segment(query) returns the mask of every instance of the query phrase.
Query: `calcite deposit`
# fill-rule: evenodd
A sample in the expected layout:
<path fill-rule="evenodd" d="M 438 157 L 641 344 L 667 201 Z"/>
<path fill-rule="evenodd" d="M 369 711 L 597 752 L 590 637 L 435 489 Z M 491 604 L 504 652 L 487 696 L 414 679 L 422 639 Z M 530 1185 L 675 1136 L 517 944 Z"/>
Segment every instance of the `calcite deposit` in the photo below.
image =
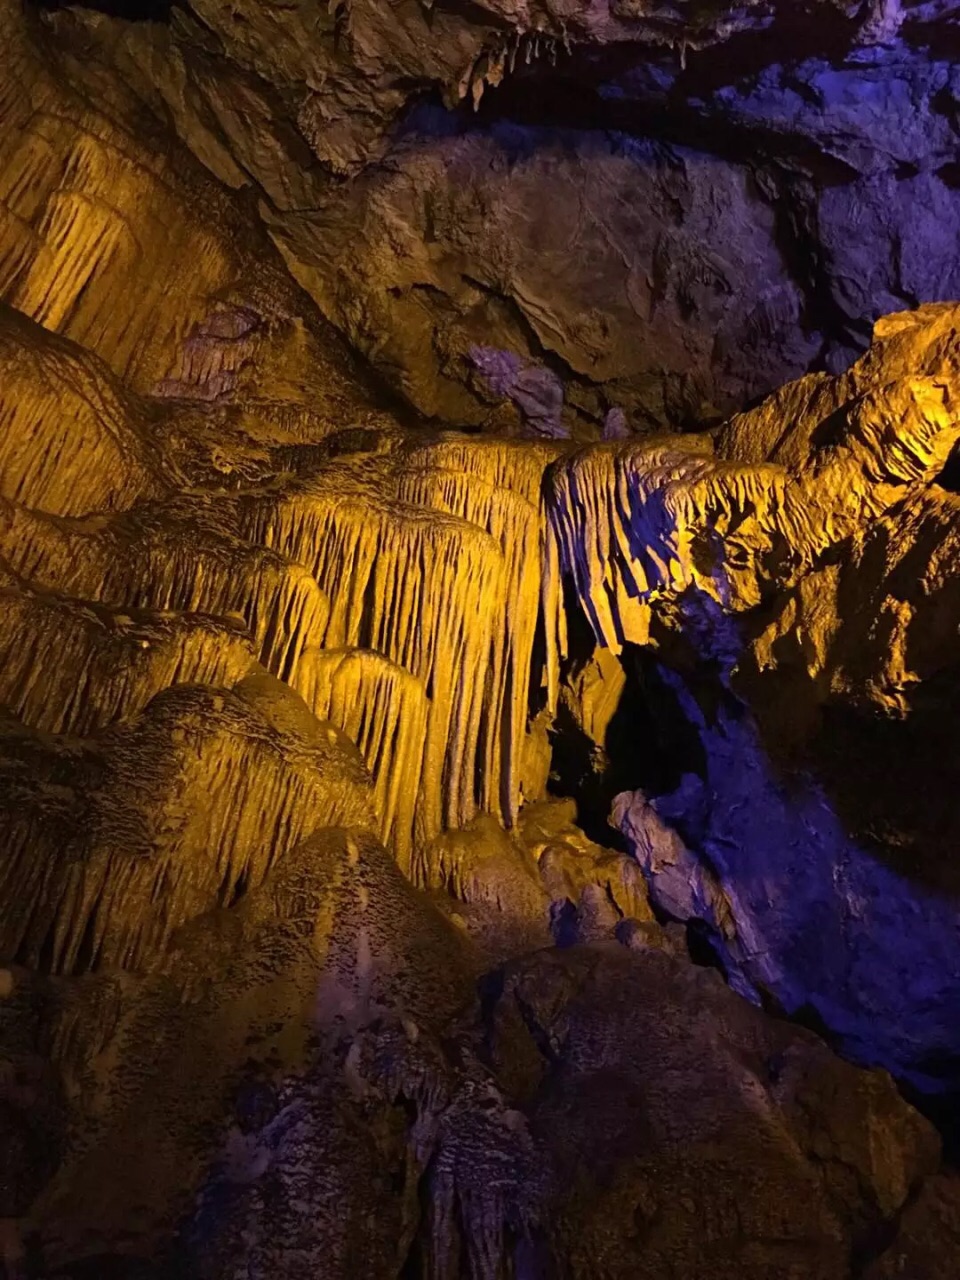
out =
<path fill-rule="evenodd" d="M 894 0 L 590 5 L 442 4 L 29 4 L 0 0 L 0 1270 L 6 1280 L 356 1280 L 945 1280 L 960 1273 L 960 876 L 956 873 L 960 600 L 960 284 L 956 264 L 957 5 Z"/>

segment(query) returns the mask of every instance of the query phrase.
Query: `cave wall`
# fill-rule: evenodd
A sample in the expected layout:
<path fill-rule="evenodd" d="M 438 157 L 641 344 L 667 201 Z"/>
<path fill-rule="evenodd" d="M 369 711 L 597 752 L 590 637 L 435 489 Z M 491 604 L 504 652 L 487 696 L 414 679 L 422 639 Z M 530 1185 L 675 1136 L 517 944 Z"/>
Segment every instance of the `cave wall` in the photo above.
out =
<path fill-rule="evenodd" d="M 22 1240 L 60 1277 L 711 1276 L 724 1280 L 955 1275 L 960 1195 L 931 1122 L 904 1100 L 890 1072 L 951 1139 L 958 1061 L 956 879 L 953 866 L 959 313 L 955 303 L 902 311 L 871 326 L 877 312 L 952 292 L 953 72 L 923 41 L 949 41 L 950 8 L 811 4 L 801 25 L 767 4 L 554 10 L 137 6 L 23 10 L 3 0 L 4 119 L 0 130 L 0 1259 L 19 1268 Z M 614 830 L 578 827 L 577 805 L 548 799 L 552 737 L 574 734 L 597 811 L 623 787 Z M 728 412 L 815 364 L 753 409 Z"/>
<path fill-rule="evenodd" d="M 842 369 L 867 345 L 871 321 L 894 310 L 956 295 L 958 222 L 956 22 L 952 6 L 841 4 L 645 7 L 642 13 L 418 5 L 385 6 L 366 0 L 320 16 L 211 5 L 169 9 L 141 22 L 78 8 L 48 14 L 67 74 L 89 80 L 97 67 L 115 66 L 136 96 L 223 182 L 257 200 L 261 222 L 320 309 L 419 412 L 444 422 L 597 438 L 612 409 L 634 431 L 715 421 L 810 368 Z M 534 383 L 516 396 L 476 358 L 478 345 L 506 353 Z"/>

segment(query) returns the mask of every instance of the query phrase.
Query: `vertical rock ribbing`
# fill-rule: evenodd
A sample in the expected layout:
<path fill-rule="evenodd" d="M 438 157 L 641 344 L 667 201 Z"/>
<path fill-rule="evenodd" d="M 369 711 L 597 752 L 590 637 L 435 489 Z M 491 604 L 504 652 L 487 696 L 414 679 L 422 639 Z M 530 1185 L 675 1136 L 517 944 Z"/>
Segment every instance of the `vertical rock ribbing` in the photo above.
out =
<path fill-rule="evenodd" d="M 538 619 L 543 542 L 540 492 L 543 470 L 557 450 L 537 444 L 495 440 L 446 439 L 407 451 L 399 473 L 399 495 L 402 500 L 453 514 L 486 530 L 497 540 L 504 558 L 504 610 L 502 620 L 493 629 L 487 694 L 482 729 L 486 808 L 497 806 L 506 821 L 514 822 L 520 801 L 520 767 L 529 711 L 534 639 Z"/>
<path fill-rule="evenodd" d="M 277 729 L 243 693 L 197 687 L 166 690 L 142 712 L 83 749 L 67 740 L 27 741 L 4 767 L 0 780 L 0 815 L 4 836 L 0 856 L 0 951 L 30 965 L 63 974 L 94 967 L 149 968 L 157 963 L 175 928 L 212 907 L 226 905 L 260 882 L 289 849 L 320 826 L 374 825 L 368 775 L 350 742 L 332 726 L 313 725 L 307 732 Z M 71 756 L 75 761 L 70 788 L 60 782 Z M 27 751 L 34 762 L 29 772 L 17 763 Z"/>
<path fill-rule="evenodd" d="M 120 610 L 127 608 L 212 616 L 242 621 L 255 641 L 256 657 L 273 674 L 284 678 L 293 668 L 304 648 L 322 641 L 329 615 L 329 602 L 308 570 L 276 552 L 241 540 L 214 518 L 209 503 L 188 500 L 180 504 L 144 505 L 121 515 L 84 522 L 56 519 L 0 500 L 0 555 L 19 576 L 48 590 L 57 590 Z"/>
<path fill-rule="evenodd" d="M 421 679 L 375 652 L 358 649 L 310 650 L 303 654 L 292 671 L 290 682 L 320 719 L 336 723 L 359 748 L 373 777 L 382 840 L 393 850 L 404 873 L 409 875 L 417 798 L 420 791 L 427 721 L 430 709 Z"/>
<path fill-rule="evenodd" d="M 478 767 L 481 727 L 493 627 L 501 625 L 506 607 L 502 551 L 489 533 L 465 521 L 357 491 L 348 495 L 315 485 L 279 498 L 258 498 L 241 504 L 239 525 L 251 540 L 273 547 L 308 567 L 332 603 L 323 647 L 372 649 L 423 680 L 429 701 L 417 835 L 428 839 L 446 826 L 462 826 L 481 808 L 497 803 Z"/>
<path fill-rule="evenodd" d="M 94 359 L 0 304 L 0 496 L 31 507 L 62 515 L 81 515 L 91 511 L 123 509 L 138 499 L 155 495 L 162 487 L 152 468 L 147 444 L 138 431 L 128 399 Z"/>
<path fill-rule="evenodd" d="M 237 261 L 221 237 L 184 212 L 185 191 L 162 152 L 153 153 L 59 82 L 27 37 L 15 5 L 0 5 L 0 37 L 6 48 L 0 95 L 0 116 L 5 126 L 0 137 L 0 297 L 45 326 L 95 350 L 118 375 L 129 378 L 139 391 L 149 389 L 166 370 L 165 365 L 209 307 L 208 298 L 231 281 Z M 130 292 L 136 305 L 117 306 L 117 297 Z"/>
<path fill-rule="evenodd" d="M 568 576 L 600 644 L 618 654 L 625 643 L 644 644 L 648 641 L 651 604 L 664 593 L 680 593 L 694 585 L 726 605 L 757 602 L 756 557 L 769 546 L 770 532 L 783 501 L 784 473 L 773 465 L 741 466 L 714 460 L 701 437 L 673 437 L 661 444 L 628 443 L 591 446 L 557 462 L 548 472 L 546 483 L 548 522 L 543 606 L 548 639 L 548 677 L 551 706 L 556 700 L 559 658 L 566 650 L 561 577 Z"/>
<path fill-rule="evenodd" d="M 252 646 L 241 631 L 201 615 L 181 614 L 173 617 L 136 610 L 121 613 L 85 602 L 33 592 L 4 572 L 0 561 L 0 703 L 33 728 L 51 733 L 89 734 L 140 711 L 157 694 L 176 684 L 232 685 L 243 678 L 253 663 Z"/>

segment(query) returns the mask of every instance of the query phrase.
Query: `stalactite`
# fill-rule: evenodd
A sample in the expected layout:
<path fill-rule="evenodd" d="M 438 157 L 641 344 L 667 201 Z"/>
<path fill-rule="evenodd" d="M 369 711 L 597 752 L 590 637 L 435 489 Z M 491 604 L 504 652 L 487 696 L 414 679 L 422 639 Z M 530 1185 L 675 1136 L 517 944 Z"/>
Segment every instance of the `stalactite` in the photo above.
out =
<path fill-rule="evenodd" d="M 156 962 L 175 928 L 213 906 L 228 904 L 242 891 L 261 883 L 273 865 L 312 830 L 326 826 L 375 826 L 369 777 L 356 751 L 335 728 L 317 723 L 312 737 L 277 731 L 241 693 L 185 686 L 159 695 L 140 716 L 100 736 L 72 789 L 60 782 L 65 761 L 75 749 L 67 739 L 31 746 L 34 768 L 25 773 L 22 743 L 7 753 L 0 785 L 0 821 L 5 829 L 0 851 L 0 952 L 60 974 L 98 967 L 145 968 Z"/>
<path fill-rule="evenodd" d="M 520 770 L 529 710 L 534 638 L 538 621 L 542 554 L 540 490 L 544 468 L 558 451 L 531 443 L 494 440 L 470 441 L 453 438 L 408 450 L 399 472 L 399 497 L 407 502 L 452 514 L 486 530 L 500 545 L 505 565 L 505 604 L 502 625 L 493 627 L 489 677 L 482 728 L 483 788 L 480 798 L 482 808 L 499 811 L 509 824 L 515 820 L 520 800 Z"/>
<path fill-rule="evenodd" d="M 161 233 L 165 209 L 171 214 L 168 225 L 183 226 L 180 217 L 173 215 L 175 200 L 148 166 L 124 154 L 122 137 L 97 136 L 97 130 L 109 134 L 107 123 L 92 117 L 79 126 L 57 127 L 42 109 L 31 115 L 22 133 L 9 135 L 0 162 L 0 295 L 27 315 L 82 344 L 94 347 L 118 374 L 135 374 L 160 335 L 175 335 L 174 351 L 204 315 L 209 305 L 197 295 L 197 282 L 209 283 L 208 295 L 229 279 L 229 261 L 215 238 L 191 227 L 184 238 Z M 118 308 L 112 282 L 121 277 L 137 295 L 136 307 Z M 171 301 L 193 297 L 193 309 L 175 318 Z M 148 389 L 154 370 L 148 366 L 139 385 Z M 156 227 L 142 225 L 145 204 Z M 149 236 L 149 260 L 141 247 Z M 185 288 L 170 287 L 181 280 Z"/>
<path fill-rule="evenodd" d="M 0 554 L 18 575 L 49 590 L 57 590 L 119 609 L 140 609 L 241 619 L 255 641 L 256 657 L 272 673 L 282 677 L 291 672 L 304 648 L 322 641 L 329 615 L 329 603 L 309 572 L 273 550 L 244 543 L 217 519 L 215 504 L 199 498 L 140 507 L 129 513 L 91 522 L 60 520 L 0 501 Z"/>
<path fill-rule="evenodd" d="M 49 366 L 50 402 L 35 415 L 24 397 L 9 401 L 19 417 L 7 437 L 9 475 L 14 441 L 33 432 L 32 466 L 38 430 L 57 432 L 57 407 L 79 404 L 76 433 L 88 455 L 107 460 L 89 492 L 73 485 L 68 437 L 50 467 L 0 501 L 0 553 L 9 568 L 0 638 L 2 700 L 23 722 L 47 733 L 101 734 L 94 754 L 108 781 L 63 799 L 73 821 L 99 832 L 106 821 L 96 796 L 116 793 L 118 743 L 127 732 L 133 761 L 173 693 L 150 698 L 172 683 L 232 684 L 250 657 L 234 628 L 241 622 L 253 639 L 253 655 L 357 744 L 373 776 L 380 831 L 411 874 L 432 839 L 488 813 L 511 826 L 521 801 L 539 611 L 543 613 L 551 706 L 555 705 L 565 626 L 564 578 L 588 615 L 598 642 L 617 654 L 625 643 L 646 643 L 656 601 L 695 588 L 731 610 L 753 608 L 768 581 L 778 586 L 833 541 L 867 525 L 900 496 L 932 482 L 960 431 L 949 398 L 936 376 L 877 389 L 842 380 L 801 387 L 794 402 L 817 420 L 798 422 L 808 446 L 789 459 L 746 460 L 722 451 L 742 427 L 722 431 L 718 458 L 704 437 L 612 441 L 570 452 L 556 445 L 450 435 L 410 438 L 366 424 L 343 439 L 262 449 L 226 492 L 214 476 L 210 488 L 145 497 L 176 473 L 169 459 L 177 428 L 153 434 L 113 383 L 61 341 L 17 324 L 9 358 Z M 31 891 L 44 910 L 21 923 L 14 947 L 68 968 L 89 952 L 120 964 L 142 963 L 167 937 L 141 904 L 172 885 L 177 920 L 261 874 L 259 855 L 240 853 L 223 816 L 204 838 L 222 862 L 191 899 L 184 851 L 145 860 L 156 880 L 102 843 L 78 850 L 64 875 L 38 870 Z M 282 829 L 306 830 L 285 801 L 327 821 L 305 782 L 273 782 L 224 729 L 220 765 L 198 738 L 199 777 L 221 808 L 253 806 L 253 785 Z M 137 933 L 106 946 L 83 893 L 131 896 Z M 28 839 L 48 841 L 49 804 L 36 798 L 13 806 L 11 858 Z M 149 792 L 163 769 L 147 762 L 141 800 L 152 811 L 183 816 L 178 783 Z M 820 425 L 841 398 L 845 414 L 830 436 Z M 209 440 L 228 440 L 233 421 L 219 419 Z M 245 338 L 242 318 L 214 336 Z M 116 801 L 117 823 L 139 806 L 126 799 Z M 133 826 L 115 846 L 139 848 Z M 219 711 L 211 713 L 210 735 L 220 734 Z"/>
<path fill-rule="evenodd" d="M 650 606 L 660 597 L 696 588 L 732 611 L 748 610 L 776 591 L 784 591 L 782 611 L 756 640 L 753 662 L 769 670 L 795 651 L 817 686 L 893 709 L 901 707 L 904 687 L 916 678 L 913 665 L 942 661 L 943 628 L 936 611 L 888 588 L 905 539 L 937 582 L 931 545 L 912 520 L 933 506 L 938 537 L 950 539 L 953 520 L 941 497 L 929 498 L 960 437 L 960 418 L 950 387 L 959 369 L 955 308 L 929 307 L 920 314 L 880 322 L 875 346 L 843 376 L 811 375 L 787 386 L 755 409 L 734 417 L 716 436 L 717 457 L 708 456 L 700 441 L 595 446 L 554 463 L 546 481 L 549 524 L 542 594 L 548 632 L 548 680 L 551 706 L 557 699 L 559 658 L 565 651 L 561 577 L 567 574 L 600 642 L 616 652 L 624 642 L 646 642 Z M 841 590 L 848 599 L 873 592 L 864 609 L 872 621 L 869 636 L 861 622 L 851 626 L 839 601 Z M 856 566 L 844 574 L 824 555 L 844 545 L 843 562 Z"/>
<path fill-rule="evenodd" d="M 433 438 L 424 443 L 407 441 L 401 452 L 401 467 L 414 469 L 427 467 L 460 472 L 472 475 L 499 489 L 505 489 L 522 497 L 534 505 L 539 505 L 544 469 L 564 452 L 559 445 L 540 440 L 519 440 L 479 436 L 467 436 L 450 433 Z"/>
<path fill-rule="evenodd" d="M 428 838 L 446 826 L 461 826 L 477 812 L 477 765 L 492 627 L 502 624 L 505 608 L 504 564 L 500 549 L 489 533 L 465 521 L 393 501 L 355 484 L 353 493 L 343 491 L 343 476 L 326 476 L 282 496 L 250 499 L 240 504 L 239 523 L 247 538 L 278 549 L 309 568 L 332 603 L 323 647 L 372 649 L 422 679 L 430 699 L 418 820 L 418 835 Z"/>
<path fill-rule="evenodd" d="M 328 720 L 339 726 L 358 746 L 375 781 L 375 793 L 383 840 L 394 852 L 404 872 L 409 874 L 417 795 L 420 790 L 425 736 L 429 707 L 422 680 L 378 653 L 357 649 L 311 650 L 302 655 L 291 673 L 290 682 L 321 720 Z"/>
<path fill-rule="evenodd" d="M 237 308 L 224 308 L 197 326 L 184 340 L 175 366 L 157 388 L 159 394 L 174 396 L 190 396 L 207 401 L 215 400 L 235 389 L 240 371 L 256 354 L 260 341 L 258 317 L 250 312 Z"/>
<path fill-rule="evenodd" d="M 647 643 L 651 602 L 664 592 L 677 593 L 695 585 L 726 605 L 756 602 L 755 558 L 766 546 L 783 502 L 785 474 L 774 466 L 745 467 L 719 462 L 701 452 L 699 443 L 676 437 L 663 444 L 608 444 L 592 446 L 556 463 L 547 474 L 548 543 L 544 589 L 544 609 L 549 638 L 551 691 L 556 689 L 556 654 L 564 652 L 560 575 L 569 574 L 599 643 L 619 654 L 624 643 Z"/>
<path fill-rule="evenodd" d="M 210 300 L 236 280 L 240 252 L 203 219 L 190 214 L 191 187 L 162 151 L 153 152 L 70 90 L 33 47 L 12 7 L 0 13 L 0 39 L 6 48 L 0 115 L 5 125 L 0 143 L 0 297 L 41 323 L 96 351 L 118 373 L 144 392 L 177 372 L 181 345 L 211 311 Z"/>
<path fill-rule="evenodd" d="M 88 734 L 141 710 L 158 693 L 175 684 L 230 685 L 243 678 L 253 662 L 252 645 L 239 630 L 198 615 L 171 616 L 135 610 L 129 613 L 107 610 L 101 606 L 35 591 L 5 571 L 0 561 L 0 702 L 30 727 L 50 733 Z"/>

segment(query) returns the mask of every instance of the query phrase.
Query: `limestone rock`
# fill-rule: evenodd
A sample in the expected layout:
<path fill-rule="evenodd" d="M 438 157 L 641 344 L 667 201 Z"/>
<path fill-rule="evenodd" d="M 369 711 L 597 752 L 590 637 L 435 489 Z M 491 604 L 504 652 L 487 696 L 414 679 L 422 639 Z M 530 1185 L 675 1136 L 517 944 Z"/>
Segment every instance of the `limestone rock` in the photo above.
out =
<path fill-rule="evenodd" d="M 480 936 L 492 935 L 492 949 L 520 950 L 548 939 L 548 893 L 537 872 L 537 864 L 527 849 L 488 816 L 482 814 L 466 828 L 437 836 L 414 861 L 411 878 L 420 888 L 444 890 L 464 907 L 457 910 L 469 931 Z"/>
<path fill-rule="evenodd" d="M 200 1204 L 199 1241 L 209 1261 L 190 1263 L 190 1274 L 225 1274 L 212 1263 L 218 1250 L 225 1268 L 234 1267 L 241 1246 L 256 1269 L 279 1257 L 294 1269 L 319 1251 L 332 1276 L 363 1255 L 379 1261 L 403 1247 L 392 1233 L 412 1207 L 402 1190 L 381 1227 L 371 1232 L 368 1215 L 383 1213 L 398 1191 L 391 1174 L 409 1169 L 402 1107 L 381 1123 L 364 1100 L 357 1059 L 361 1030 L 382 1020 L 415 1038 L 449 1018 L 466 991 L 472 966 L 462 939 L 406 882 L 389 856 L 370 834 L 339 829 L 323 832 L 297 847 L 237 906 L 200 917 L 174 934 L 163 974 L 140 982 L 121 997 L 114 1048 L 75 1051 L 69 1069 L 83 1123 L 66 1162 L 37 1210 L 47 1224 L 50 1261 L 122 1251 L 147 1260 L 162 1253 L 205 1176 L 210 1178 L 209 1198 Z M 269 1225 L 259 1245 L 258 1209 L 247 1214 L 243 1234 L 237 1238 L 229 1201 L 272 1185 L 269 1197 L 290 1228 L 279 1234 Z M 59 1017 L 60 1033 L 93 1017 L 93 991 L 79 992 Z M 303 1160 L 324 1176 L 304 1178 Z"/>
<path fill-rule="evenodd" d="M 204 615 L 158 613 L 145 610 L 121 611 L 36 590 L 0 571 L 0 702 L 28 726 L 47 732 L 85 736 L 142 710 L 155 695 L 176 684 L 232 685 L 243 678 L 254 663 L 251 643 L 239 628 L 230 628 Z"/>
<path fill-rule="evenodd" d="M 952 147 L 956 76 L 947 49 L 956 24 L 949 5 L 858 5 L 821 0 L 811 18 L 758 5 L 648 6 L 579 14 L 491 7 L 427 15 L 421 6 L 376 4 L 308 19 L 293 10 L 269 19 L 249 5 L 236 22 L 202 3 L 168 23 L 124 23 L 76 11 L 55 14 L 55 48 L 63 78 L 97 85 L 115 120 L 81 121 L 81 138 L 110 136 L 134 110 L 120 79 L 229 187 L 257 186 L 261 216 L 297 279 L 414 404 L 449 421 L 489 419 L 489 394 L 475 387 L 469 352 L 480 345 L 537 372 L 532 418 L 553 424 L 560 398 L 577 430 L 596 435 L 609 408 L 626 406 L 634 429 L 690 423 L 721 413 L 815 364 L 841 362 L 866 344 L 865 319 L 957 292 L 952 250 L 958 218 Z M 218 390 L 243 377 L 247 352 L 280 323 L 240 298 L 212 313 L 197 297 L 198 319 L 160 385 Z M 213 290 L 238 255 L 195 225 L 187 233 Z M 144 180 L 127 167 L 121 173 L 128 191 Z M 578 200 L 557 199 L 571 182 Z M 419 105 L 432 92 L 445 106 Z"/>
<path fill-rule="evenodd" d="M 800 299 L 779 260 L 771 211 L 753 197 L 747 173 L 692 153 L 639 142 L 532 131 L 513 138 L 507 130 L 430 142 L 414 134 L 385 171 L 362 176 L 345 193 L 333 192 L 321 214 L 276 220 L 275 233 L 301 263 L 303 281 L 335 322 L 397 382 L 407 398 L 428 416 L 481 423 L 491 410 L 468 391 L 478 348 L 502 350 L 519 365 L 511 379 L 484 377 L 488 386 L 511 398 L 542 433 L 598 431 L 606 409 L 618 403 L 638 430 L 709 420 L 808 367 L 818 340 L 800 329 Z M 641 343 L 634 336 L 642 326 L 649 336 Z"/>
<path fill-rule="evenodd" d="M 308 1274 L 472 1280 L 518 1277 L 876 1277 L 956 1273 L 955 1191 L 931 1126 L 898 1095 L 887 1069 L 949 1139 L 960 1083 L 955 792 L 959 314 L 956 302 L 956 5 L 651 3 L 593 7 L 355 2 L 318 9 L 191 0 L 138 13 L 0 2 L 0 1252 L 9 1270 L 33 1232 L 52 1275 L 296 1278 Z M 574 803 L 544 801 L 584 766 Z"/>
<path fill-rule="evenodd" d="M 897 1234 L 892 1244 L 864 1273 L 868 1280 L 886 1280 L 893 1277 L 909 1275 L 919 1280 L 937 1280 L 948 1275 L 957 1249 L 957 1234 L 959 1221 L 957 1180 L 949 1174 L 927 1180 L 916 1201 L 908 1206 L 902 1215 Z"/>
<path fill-rule="evenodd" d="M 542 879 L 550 896 L 555 938 L 567 944 L 573 939 L 611 938 L 622 920 L 648 921 L 652 919 L 645 884 L 636 860 L 600 845 L 588 838 L 575 822 L 576 806 L 569 802 L 540 802 L 523 810 L 518 828 L 520 838 L 536 859 Z"/>
<path fill-rule="evenodd" d="M 262 882 L 273 863 L 317 826 L 374 823 L 369 778 L 351 743 L 334 729 L 312 720 L 310 735 L 277 730 L 244 694 L 242 683 L 235 692 L 197 687 L 165 690 L 140 714 L 88 743 L 30 738 L 15 729 L 7 730 L 1 816 L 6 833 L 2 933 L 3 952 L 33 966 L 61 974 L 98 967 L 154 967 L 178 925 Z"/>
<path fill-rule="evenodd" d="M 177 1267 L 208 1278 L 229 1275 L 240 1257 L 253 1276 L 292 1276 L 320 1255 L 333 1280 L 358 1265 L 384 1278 L 412 1258 L 438 1275 L 490 1276 L 520 1257 L 550 1272 L 563 1258 L 578 1277 L 662 1275 L 664 1267 L 714 1268 L 720 1276 L 811 1275 L 846 1280 L 850 1250 L 886 1231 L 938 1154 L 933 1131 L 900 1100 L 883 1073 L 862 1073 L 837 1061 L 812 1035 L 771 1021 L 733 995 L 709 972 L 659 953 L 635 954 L 613 944 L 538 954 L 502 969 L 480 1005 L 441 1027 L 416 999 L 430 952 L 407 952 L 406 980 L 395 953 L 397 934 L 372 933 L 368 950 L 356 946 L 386 901 L 415 903 L 361 839 L 357 861 L 342 863 L 322 934 L 305 936 L 291 925 L 304 917 L 279 885 L 251 894 L 237 921 L 258 961 L 221 976 L 217 1026 L 209 1026 L 209 994 L 179 1013 L 179 1031 L 148 1067 L 134 1037 L 122 1068 L 134 1101 L 151 1096 L 148 1114 L 166 1117 L 142 1174 L 126 1174 L 120 1198 L 110 1163 L 89 1153 L 71 1197 L 48 1196 L 65 1245 L 77 1228 L 70 1216 L 95 1199 L 102 1207 L 99 1231 L 78 1238 L 105 1252 L 146 1191 L 170 1213 L 204 1164 L 203 1150 L 218 1153 L 177 1250 Z M 333 1024 L 304 1037 L 316 1006 L 300 1004 L 319 964 L 354 994 Z M 122 1125 L 122 1093 L 99 1101 L 114 1169 L 131 1133 Z M 213 1094 L 221 1099 L 221 1126 L 198 1141 L 187 1125 Z M 330 873 L 317 845 L 296 873 L 300 893 Z M 142 1251 L 160 1224 L 140 1212 L 131 1247 Z M 232 1088 L 224 1059 L 240 1049 L 247 1059 Z M 426 937 L 429 915 L 420 904 L 413 936 Z M 162 1085 L 172 1054 L 181 1088 Z M 284 1035 L 270 1030 L 282 1009 L 289 1010 Z M 162 998 L 145 990 L 137 999 L 142 1010 Z M 450 939 L 433 934 L 448 958 L 457 952 Z M 445 1003 L 431 990 L 426 1008 L 439 1012 Z M 184 952 L 200 958 L 201 933 Z M 426 1196 L 426 1213 L 418 1212 L 417 1186 Z M 278 957 L 287 981 L 277 985 Z"/>
<path fill-rule="evenodd" d="M 0 416 L 3 446 L 0 455 L 0 496 L 55 515 L 82 515 L 94 510 L 122 509 L 139 498 L 154 496 L 161 487 L 151 465 L 149 441 L 136 421 L 131 402 L 95 359 L 68 342 L 60 341 L 13 310 L 5 307 L 0 314 L 0 366 L 3 382 Z"/>
<path fill-rule="evenodd" d="M 547 1273 L 561 1256 L 574 1274 L 584 1277 L 675 1274 L 847 1276 L 850 1241 L 902 1206 L 910 1186 L 936 1157 L 930 1131 L 904 1107 L 884 1075 L 861 1075 L 836 1062 L 813 1037 L 767 1020 L 731 994 L 713 974 L 659 953 L 636 954 L 604 946 L 547 953 L 510 965 L 488 1015 L 495 1068 L 522 1108 L 540 1163 L 533 1194 L 557 1206 L 546 1214 L 529 1208 L 531 1188 L 522 1184 L 524 1127 L 516 1135 L 514 1231 L 523 1236 L 530 1222 L 531 1252 Z M 878 1124 L 892 1137 L 886 1153 L 873 1143 Z M 813 1100 L 831 1096 L 840 1104 L 824 1108 Z"/>

